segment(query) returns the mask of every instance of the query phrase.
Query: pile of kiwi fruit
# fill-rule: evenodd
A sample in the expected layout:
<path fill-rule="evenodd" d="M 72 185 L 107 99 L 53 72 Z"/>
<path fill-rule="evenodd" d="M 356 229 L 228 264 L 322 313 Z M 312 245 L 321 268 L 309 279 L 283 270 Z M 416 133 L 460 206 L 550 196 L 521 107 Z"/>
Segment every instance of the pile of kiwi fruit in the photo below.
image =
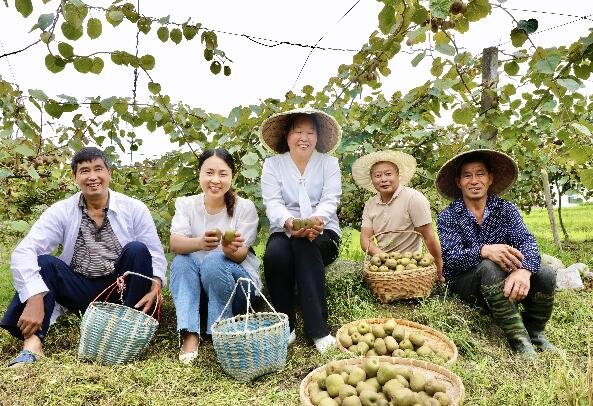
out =
<path fill-rule="evenodd" d="M 394 252 L 388 253 L 383 252 L 372 256 L 369 262 L 368 270 L 372 272 L 388 272 L 393 271 L 398 272 L 420 268 L 428 267 L 434 263 L 434 257 L 429 253 L 424 254 L 420 251 L 408 252 L 401 253 L 395 250 Z"/>
<path fill-rule="evenodd" d="M 349 327 L 347 331 L 341 329 L 337 338 L 340 344 L 350 352 L 363 356 L 379 356 L 383 355 L 407 358 L 421 358 L 442 365 L 451 359 L 452 355 L 451 351 L 437 347 L 432 343 L 418 330 L 406 328 L 391 318 L 382 323 L 369 323 L 363 320 Z"/>
<path fill-rule="evenodd" d="M 313 373 L 311 380 L 306 389 L 310 400 L 315 406 L 389 406 L 439 406 L 452 404 L 454 400 L 447 392 L 447 381 L 433 377 L 428 377 L 423 373 L 409 368 L 405 366 L 381 361 L 376 357 L 364 359 L 360 365 L 350 365 L 335 361 L 330 362 L 324 367 Z"/>
<path fill-rule="evenodd" d="M 304 219 L 296 218 L 294 219 L 293 220 L 293 229 L 297 231 L 303 229 L 309 229 L 318 224 L 316 220 L 309 218 Z"/>

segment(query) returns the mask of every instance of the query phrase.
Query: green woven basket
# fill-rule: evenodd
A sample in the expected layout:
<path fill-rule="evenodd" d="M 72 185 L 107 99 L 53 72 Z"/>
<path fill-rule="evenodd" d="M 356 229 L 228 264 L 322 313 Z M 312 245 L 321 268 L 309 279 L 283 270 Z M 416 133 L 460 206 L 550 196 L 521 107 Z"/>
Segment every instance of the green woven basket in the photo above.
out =
<path fill-rule="evenodd" d="M 151 316 L 135 309 L 120 304 L 105 302 L 97 302 L 96 298 L 88 307 L 82 319 L 78 355 L 80 359 L 95 362 L 106 365 L 124 364 L 133 360 L 146 348 L 153 336 L 158 326 L 158 321 Z M 159 293 L 155 307 L 155 313 L 159 309 L 160 314 L 161 299 Z M 127 274 L 132 274 L 145 277 L 144 275 L 127 272 L 118 279 L 121 283 Z M 117 282 L 106 289 L 113 288 Z"/>

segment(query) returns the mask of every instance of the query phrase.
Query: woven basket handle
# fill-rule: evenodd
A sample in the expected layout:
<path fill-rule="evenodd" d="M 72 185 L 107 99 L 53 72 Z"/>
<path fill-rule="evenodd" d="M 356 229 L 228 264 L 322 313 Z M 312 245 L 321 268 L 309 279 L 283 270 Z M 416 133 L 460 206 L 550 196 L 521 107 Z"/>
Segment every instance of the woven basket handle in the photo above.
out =
<path fill-rule="evenodd" d="M 247 331 L 247 326 L 249 315 L 249 310 L 250 308 L 254 314 L 255 312 L 251 304 L 251 286 L 255 287 L 255 290 L 264 300 L 270 309 L 282 320 L 274 308 L 267 299 L 257 287 L 251 279 L 243 277 L 237 278 L 237 280 L 230 296 L 222 311 L 218 317 L 215 322 L 219 322 L 222 316 L 232 301 L 235 295 L 238 286 L 240 286 L 244 293 L 247 301 L 246 317 L 245 322 L 245 331 Z M 248 285 L 248 291 L 246 292 L 241 282 L 246 282 Z"/>
<path fill-rule="evenodd" d="M 428 248 L 422 235 L 422 234 L 414 230 L 394 230 L 392 231 L 385 231 L 372 235 L 370 238 L 369 244 L 367 244 L 367 248 L 365 252 L 365 258 L 369 256 L 368 252 L 370 245 L 371 242 L 383 250 L 389 247 L 389 244 L 387 247 L 383 248 L 379 247 L 378 242 L 376 239 L 376 237 L 381 235 L 393 233 L 403 233 L 416 234 L 421 237 L 421 239 L 422 243 L 424 247 L 428 252 Z M 391 249 L 386 252 L 393 250 Z"/>
<path fill-rule="evenodd" d="M 115 289 L 119 286 L 125 286 L 124 280 L 127 275 L 132 275 L 141 277 L 153 282 L 153 279 L 145 275 L 138 273 L 130 271 L 126 271 L 115 280 L 112 284 L 108 286 L 100 293 L 97 296 L 91 303 L 96 302 L 105 292 L 109 290 L 109 291 L 105 297 L 105 301 L 109 299 L 113 293 Z M 150 315 L 153 319 L 156 313 L 157 315 L 156 320 L 160 320 L 161 308 L 163 300 L 159 287 L 156 300 L 153 311 Z"/>

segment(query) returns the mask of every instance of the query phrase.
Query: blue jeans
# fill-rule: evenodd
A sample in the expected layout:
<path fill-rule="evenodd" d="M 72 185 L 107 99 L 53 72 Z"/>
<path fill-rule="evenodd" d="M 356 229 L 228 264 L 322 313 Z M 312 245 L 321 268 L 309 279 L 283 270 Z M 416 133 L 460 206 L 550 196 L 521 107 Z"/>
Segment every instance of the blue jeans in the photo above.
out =
<path fill-rule="evenodd" d="M 246 299 L 240 287 L 238 287 L 232 302 L 221 316 L 222 311 L 230 296 L 237 280 L 241 277 L 250 278 L 246 270 L 240 265 L 225 257 L 221 251 L 208 253 L 201 262 L 198 255 L 194 253 L 176 255 L 171 264 L 170 290 L 172 294 L 176 310 L 178 332 L 183 330 L 200 334 L 200 302 L 202 291 L 208 296 L 206 333 L 211 335 L 211 326 L 218 318 L 222 319 L 231 317 L 235 314 L 246 312 Z M 247 292 L 247 286 L 244 287 Z"/>
<path fill-rule="evenodd" d="M 83 313 L 91 302 L 120 275 L 127 271 L 131 271 L 151 277 L 153 276 L 152 261 L 150 252 L 144 243 L 133 241 L 124 246 L 120 255 L 115 264 L 115 272 L 106 276 L 91 278 L 75 272 L 68 265 L 58 258 L 50 255 L 42 255 L 38 257 L 38 264 L 40 268 L 40 274 L 49 291 L 43 296 L 44 308 L 44 317 L 41 327 L 35 334 L 43 341 L 47 334 L 50 324 L 50 319 L 56 302 L 73 312 Z M 24 338 L 17 324 L 26 304 L 20 301 L 18 294 L 15 294 L 0 323 L 0 327 L 6 329 L 14 336 L 22 340 Z M 132 308 L 151 288 L 151 281 L 131 274 L 126 281 L 126 288 L 123 299 L 123 304 Z M 116 291 L 110 298 L 110 302 L 119 302 L 119 295 Z M 98 299 L 105 300 L 105 296 Z"/>

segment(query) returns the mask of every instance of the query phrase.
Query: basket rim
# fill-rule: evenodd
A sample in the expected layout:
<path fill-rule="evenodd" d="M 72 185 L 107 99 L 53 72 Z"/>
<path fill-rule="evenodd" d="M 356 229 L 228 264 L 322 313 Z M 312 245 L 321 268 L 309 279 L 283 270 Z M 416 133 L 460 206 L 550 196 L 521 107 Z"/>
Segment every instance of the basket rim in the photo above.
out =
<path fill-rule="evenodd" d="M 412 321 L 405 319 L 393 318 L 394 319 L 396 323 L 405 327 L 409 327 L 420 330 L 424 332 L 429 333 L 432 337 L 437 339 L 446 345 L 452 352 L 451 358 L 444 365 L 453 365 L 456 361 L 458 357 L 458 349 L 454 342 L 442 332 L 431 327 Z M 388 320 L 393 319 L 391 318 L 370 318 L 366 319 L 360 319 L 347 323 L 340 327 L 336 333 L 337 346 L 340 350 L 349 354 L 353 353 L 341 345 L 338 338 L 341 333 L 348 330 L 349 327 L 354 326 L 363 321 L 367 322 L 369 324 L 381 324 Z"/>
<path fill-rule="evenodd" d="M 459 406 L 463 404 L 465 397 L 465 390 L 463 382 L 459 376 L 446 368 L 430 362 L 417 359 L 385 356 L 375 356 L 381 362 L 388 362 L 394 364 L 398 364 L 422 369 L 440 374 L 446 377 L 453 386 L 459 388 L 459 398 L 451 404 Z M 301 405 L 306 406 L 314 406 L 310 400 L 306 391 L 307 387 L 311 380 L 313 375 L 326 367 L 327 363 L 311 370 L 301 382 L 299 386 L 299 400 Z M 337 362 L 348 365 L 359 365 L 367 357 L 355 357 L 340 360 L 328 361 L 331 362 Z"/>
<path fill-rule="evenodd" d="M 95 317 L 90 315 L 89 311 L 94 312 L 100 312 L 108 314 L 111 317 L 115 317 L 121 321 L 130 321 L 118 315 L 115 315 L 104 309 L 123 308 L 130 312 L 136 320 L 131 322 L 139 323 L 137 322 L 139 321 L 147 325 L 150 324 L 155 324 L 158 328 L 159 321 L 153 317 L 143 312 L 132 307 L 126 306 L 122 304 L 107 302 L 91 302 L 88 306 L 83 316 L 86 316 L 88 312 L 90 317 Z"/>
<path fill-rule="evenodd" d="M 420 276 L 426 276 L 423 274 L 434 272 L 436 275 L 436 265 L 433 263 L 426 267 L 420 267 L 413 269 L 407 269 L 400 271 L 391 270 L 383 272 L 373 272 L 368 269 L 370 263 L 366 258 L 363 263 L 363 271 L 365 277 L 378 276 L 384 276 L 387 278 L 398 276 L 398 277 L 419 276 L 416 274 L 423 273 Z"/>
<path fill-rule="evenodd" d="M 230 332 L 215 331 L 215 329 L 222 325 L 227 324 L 234 322 L 244 322 L 244 320 L 239 320 L 245 317 L 245 314 L 241 314 L 228 318 L 223 319 L 216 322 L 211 326 L 212 338 L 216 335 L 219 336 L 244 335 L 248 333 L 257 333 L 279 328 L 283 324 L 288 325 L 288 317 L 286 314 L 278 312 L 258 312 L 253 314 L 249 317 L 259 317 L 256 315 L 272 315 L 275 317 L 279 317 L 283 320 L 278 320 L 273 324 L 268 326 L 257 328 L 258 329 L 243 331 L 245 330 Z"/>

